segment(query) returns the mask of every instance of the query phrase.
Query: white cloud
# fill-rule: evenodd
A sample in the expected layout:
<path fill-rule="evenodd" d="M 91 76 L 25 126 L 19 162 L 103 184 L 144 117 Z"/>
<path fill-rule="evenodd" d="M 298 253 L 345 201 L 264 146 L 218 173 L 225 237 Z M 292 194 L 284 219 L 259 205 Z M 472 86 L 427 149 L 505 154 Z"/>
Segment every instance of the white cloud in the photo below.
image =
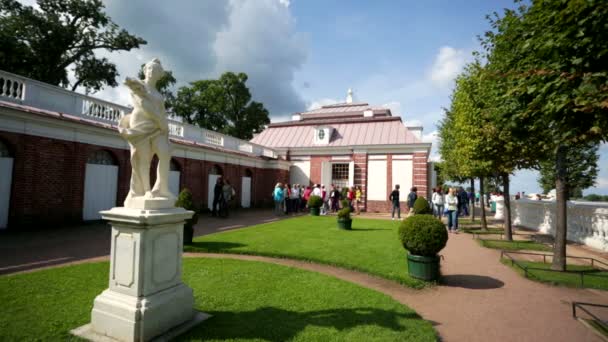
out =
<path fill-rule="evenodd" d="M 448 46 L 444 46 L 440 48 L 438 53 L 435 58 L 432 68 L 431 67 L 429 78 L 434 84 L 440 87 L 445 87 L 451 85 L 451 83 L 462 69 L 469 59 L 464 49 L 458 49 Z"/>
<path fill-rule="evenodd" d="M 440 155 L 438 154 L 439 132 L 436 130 L 433 131 L 427 134 L 423 134 L 422 139 L 423 142 L 431 143 L 432 145 L 431 152 L 429 157 L 432 161 L 436 161 L 440 160 Z"/>
<path fill-rule="evenodd" d="M 248 83 L 252 91 L 254 99 L 264 103 L 273 116 L 283 115 L 302 110 L 306 107 L 304 102 L 293 86 L 294 75 L 297 70 L 301 68 L 307 58 L 307 37 L 296 31 L 294 18 L 286 5 L 275 0 L 234 0 L 230 2 L 231 11 L 228 25 L 218 33 L 213 48 L 217 61 L 215 71 L 217 75 L 225 71 L 246 72 L 249 77 Z"/>
<path fill-rule="evenodd" d="M 307 106 L 307 110 L 311 110 L 319 108 L 323 106 L 335 104 L 345 101 L 340 101 L 335 99 L 327 98 L 323 98 L 312 102 Z"/>
<path fill-rule="evenodd" d="M 288 8 L 290 5 L 291 1 L 289 0 L 279 0 L 279 2 L 282 6 L 283 5 Z"/>
<path fill-rule="evenodd" d="M 405 126 L 410 127 L 423 127 L 423 122 L 419 120 L 408 120 L 404 122 Z"/>
<path fill-rule="evenodd" d="M 397 101 L 392 101 L 382 105 L 382 107 L 390 109 L 393 116 L 402 116 L 401 103 Z"/>

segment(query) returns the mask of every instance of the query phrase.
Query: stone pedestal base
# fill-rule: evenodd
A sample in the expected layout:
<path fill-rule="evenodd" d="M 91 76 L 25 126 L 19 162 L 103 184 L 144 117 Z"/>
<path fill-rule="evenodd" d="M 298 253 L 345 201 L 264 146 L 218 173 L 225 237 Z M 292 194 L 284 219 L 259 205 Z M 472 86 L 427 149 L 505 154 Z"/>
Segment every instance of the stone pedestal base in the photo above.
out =
<path fill-rule="evenodd" d="M 91 324 L 87 325 L 87 336 L 79 334 L 80 337 L 95 336 L 121 341 L 148 341 L 193 320 L 196 315 L 192 290 L 181 282 L 183 235 L 183 223 L 194 214 L 181 208 L 152 210 L 121 208 L 101 212 L 103 218 L 111 222 L 112 228 L 111 253 L 109 288 L 103 292 L 95 299 L 91 317 Z"/>

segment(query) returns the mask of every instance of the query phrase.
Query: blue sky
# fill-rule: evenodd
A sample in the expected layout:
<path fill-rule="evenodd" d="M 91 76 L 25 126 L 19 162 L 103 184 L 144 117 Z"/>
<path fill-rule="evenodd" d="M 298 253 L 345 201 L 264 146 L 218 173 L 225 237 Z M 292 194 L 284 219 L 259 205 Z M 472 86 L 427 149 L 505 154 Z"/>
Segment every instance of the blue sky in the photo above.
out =
<path fill-rule="evenodd" d="M 394 115 L 401 115 L 407 124 L 423 124 L 425 140 L 437 144 L 436 125 L 443 115 L 442 108 L 449 106 L 449 98 L 454 79 L 479 45 L 477 37 L 490 28 L 484 16 L 514 5 L 511 0 L 393 1 L 333 0 L 236 0 L 215 1 L 185 0 L 170 2 L 163 0 L 105 0 L 106 11 L 118 25 L 147 40 L 148 44 L 139 49 L 120 53 L 96 52 L 116 63 L 121 78 L 135 74 L 141 64 L 153 58 L 160 58 L 166 68 L 173 71 L 180 86 L 199 79 L 217 77 L 226 71 L 246 72 L 249 76 L 248 84 L 255 100 L 263 102 L 270 112 L 272 121 L 288 120 L 293 113 L 324 104 L 344 101 L 348 87 L 353 88 L 356 100 L 391 108 Z M 512 182 L 512 191 L 539 192 L 535 172 L 524 171 L 516 174 Z M 608 194 L 608 144 L 601 147 L 600 172 L 598 187 L 585 191 Z M 123 86 L 103 90 L 95 96 L 125 104 L 129 103 L 128 92 Z M 31 5 L 35 0 L 20 0 Z"/>
<path fill-rule="evenodd" d="M 485 16 L 506 7 L 513 7 L 512 1 L 373 1 L 347 1 L 293 0 L 289 6 L 296 20 L 297 29 L 308 34 L 310 43 L 308 60 L 294 78 L 297 89 L 310 104 L 315 105 L 343 99 L 348 87 L 352 87 L 359 100 L 380 105 L 387 105 L 400 114 L 406 122 L 422 123 L 426 137 L 429 141 L 438 142 L 433 137 L 437 123 L 443 114 L 441 108 L 449 106 L 449 95 L 453 85 L 453 77 L 471 57 L 471 53 L 479 48 L 477 36 L 490 29 Z M 536 171 L 526 170 L 517 172 L 513 178 L 512 191 L 539 192 Z M 608 147 L 603 145 L 601 151 L 599 184 L 596 188 L 588 189 L 585 193 L 595 192 L 608 194 Z"/>

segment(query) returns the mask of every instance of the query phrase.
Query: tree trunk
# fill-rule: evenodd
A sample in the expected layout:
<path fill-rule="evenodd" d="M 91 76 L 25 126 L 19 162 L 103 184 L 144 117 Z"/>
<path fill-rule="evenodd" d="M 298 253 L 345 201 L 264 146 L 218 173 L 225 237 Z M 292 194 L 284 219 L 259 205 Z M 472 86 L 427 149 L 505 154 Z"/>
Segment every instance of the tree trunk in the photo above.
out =
<path fill-rule="evenodd" d="M 503 192 L 504 204 L 504 239 L 508 241 L 513 241 L 512 234 L 511 209 L 510 203 L 509 178 L 509 173 L 502 173 L 504 193 Z"/>
<path fill-rule="evenodd" d="M 559 146 L 556 155 L 556 226 L 554 248 L 554 255 L 551 269 L 555 270 L 564 271 L 566 264 L 566 249 L 567 227 L 567 191 L 568 191 L 566 175 L 566 148 L 563 146 Z"/>
<path fill-rule="evenodd" d="M 485 208 L 484 181 L 484 177 L 480 177 L 480 197 L 481 217 L 481 229 L 485 231 L 487 231 L 487 225 Z"/>
<path fill-rule="evenodd" d="M 474 178 L 471 178 L 471 192 L 472 196 L 470 199 L 470 210 L 471 222 L 473 225 L 475 218 L 475 195 Z"/>

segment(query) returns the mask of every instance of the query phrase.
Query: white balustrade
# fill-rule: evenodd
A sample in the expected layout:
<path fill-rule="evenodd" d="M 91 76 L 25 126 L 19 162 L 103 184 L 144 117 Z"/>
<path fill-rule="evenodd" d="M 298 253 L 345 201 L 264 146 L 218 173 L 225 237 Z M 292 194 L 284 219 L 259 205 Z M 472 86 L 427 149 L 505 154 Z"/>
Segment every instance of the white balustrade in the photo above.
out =
<path fill-rule="evenodd" d="M 569 201 L 567 212 L 567 239 L 571 241 L 578 242 L 604 251 L 608 251 L 608 203 L 585 202 Z M 555 235 L 556 219 L 556 202 L 552 201 L 536 201 L 524 199 L 511 201 L 513 224 L 521 226 L 547 234 Z"/>
<path fill-rule="evenodd" d="M 116 125 L 123 115 L 130 113 L 131 108 L 92 97 L 0 70 L 0 100 L 25 105 L 31 107 L 85 118 L 91 120 Z M 224 149 L 250 153 L 255 155 L 276 158 L 276 154 L 274 150 L 233 137 L 181 122 L 179 118 L 169 116 L 169 132 L 171 136 L 200 143 L 223 147 Z"/>
<path fill-rule="evenodd" d="M 275 154 L 274 151 L 273 151 L 269 149 L 264 148 L 263 151 L 263 156 L 269 157 L 271 158 L 275 158 Z"/>
<path fill-rule="evenodd" d="M 17 78 L 11 77 L 7 75 L 0 74 L 0 98 L 4 97 L 9 99 L 18 100 L 23 100 L 25 93 L 25 84 L 24 80 L 21 80 Z"/>
<path fill-rule="evenodd" d="M 211 131 L 205 130 L 203 133 L 204 142 L 208 144 L 220 146 L 224 146 L 224 137 L 220 134 Z"/>
<path fill-rule="evenodd" d="M 184 136 L 184 128 L 183 124 L 179 123 L 180 122 L 169 121 L 168 126 L 170 135 L 179 137 L 183 138 Z"/>
<path fill-rule="evenodd" d="M 87 98 L 82 101 L 82 115 L 106 121 L 117 122 L 120 120 L 121 116 L 125 114 L 123 110 L 118 106 L 107 103 L 102 102 L 91 98 Z"/>
<path fill-rule="evenodd" d="M 253 146 L 250 144 L 240 144 L 238 148 L 239 148 L 240 151 L 245 152 L 252 153 L 253 151 Z"/>

